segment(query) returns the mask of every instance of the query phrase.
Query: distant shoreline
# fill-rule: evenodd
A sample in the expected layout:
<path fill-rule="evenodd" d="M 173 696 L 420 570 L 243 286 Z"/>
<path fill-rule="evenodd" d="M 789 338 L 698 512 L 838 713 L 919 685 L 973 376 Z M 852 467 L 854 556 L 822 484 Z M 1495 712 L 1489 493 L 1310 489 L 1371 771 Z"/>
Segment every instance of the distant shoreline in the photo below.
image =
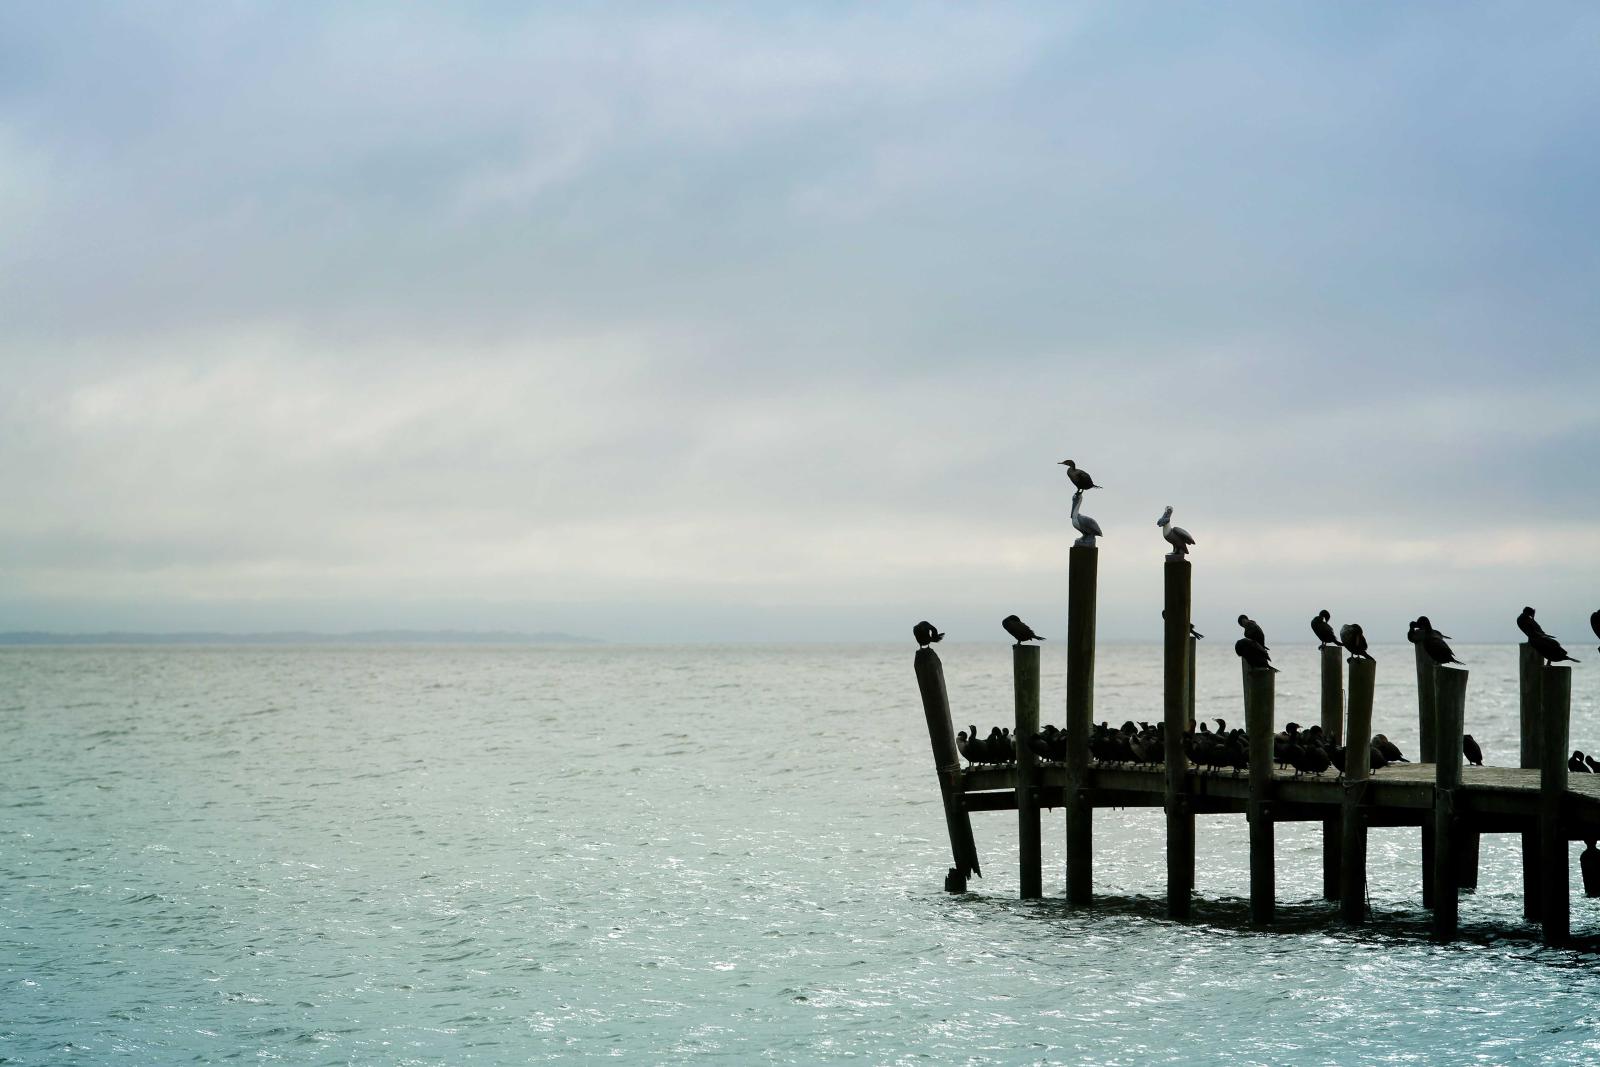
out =
<path fill-rule="evenodd" d="M 559 632 L 524 633 L 508 631 L 404 630 L 376 630 L 341 633 L 325 633 L 306 631 L 284 631 L 253 633 L 232 633 L 208 631 L 166 633 L 111 631 L 95 633 L 63 633 L 40 631 L 0 632 L 0 646 L 51 645 L 296 645 L 459 644 L 516 645 L 571 644 L 594 645 L 606 643 L 601 639 Z"/>

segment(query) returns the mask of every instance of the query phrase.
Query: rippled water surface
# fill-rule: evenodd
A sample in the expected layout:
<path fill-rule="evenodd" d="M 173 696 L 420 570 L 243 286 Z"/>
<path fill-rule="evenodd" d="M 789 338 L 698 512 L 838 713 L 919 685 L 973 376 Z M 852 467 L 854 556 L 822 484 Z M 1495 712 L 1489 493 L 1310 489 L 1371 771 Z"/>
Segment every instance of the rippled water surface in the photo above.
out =
<path fill-rule="evenodd" d="M 1290 823 L 1278 828 L 1280 930 L 1247 932 L 1245 826 L 1238 818 L 1200 818 L 1197 922 L 1164 921 L 1161 815 L 1138 810 L 1097 815 L 1096 909 L 1070 913 L 1056 900 L 1016 902 L 1014 814 L 974 816 L 986 876 L 964 897 L 941 892 L 948 852 L 908 647 L 898 647 L 22 649 L 0 651 L 0 1063 L 215 1062 L 506 1064 L 620 1057 L 636 1062 L 1259 1063 L 1600 1062 L 1600 955 L 1542 949 L 1521 921 L 1515 839 L 1485 837 L 1480 891 L 1463 899 L 1464 940 L 1445 947 L 1427 941 L 1414 829 L 1373 831 L 1371 895 L 1378 924 L 1350 933 L 1319 899 L 1319 831 Z M 1492 762 L 1515 762 L 1515 648 L 1457 648 L 1473 669 L 1466 718 Z M 981 727 L 1010 721 L 1010 652 L 1005 646 L 941 646 L 957 718 Z M 1099 651 L 1098 718 L 1159 716 L 1160 650 L 1108 645 Z M 1417 732 L 1409 647 L 1380 649 L 1376 726 L 1413 751 Z M 1201 645 L 1200 713 L 1239 719 L 1238 664 L 1221 641 Z M 1315 653 L 1280 650 L 1279 718 L 1316 719 Z M 1574 672 L 1574 742 L 1600 744 L 1594 666 Z M 1046 892 L 1060 896 L 1061 812 L 1046 813 Z M 1064 649 L 1045 649 L 1046 715 L 1061 718 Z M 1600 933 L 1600 906 L 1574 892 L 1574 933 Z"/>

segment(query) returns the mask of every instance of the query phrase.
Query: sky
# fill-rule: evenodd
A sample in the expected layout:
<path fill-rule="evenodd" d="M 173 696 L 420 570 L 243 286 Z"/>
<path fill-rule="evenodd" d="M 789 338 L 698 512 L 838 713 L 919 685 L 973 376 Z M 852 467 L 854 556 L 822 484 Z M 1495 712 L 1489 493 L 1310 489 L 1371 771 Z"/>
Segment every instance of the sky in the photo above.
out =
<path fill-rule="evenodd" d="M 1293 634 L 1321 607 L 1390 641 L 1420 612 L 1463 640 L 1510 640 L 1523 603 L 1576 650 L 1600 595 L 1600 9 L 1591 4 L 873 5 L 161 4 L 0 5 L 0 630 L 559 629 L 620 641 L 909 641 L 909 625 L 929 617 L 957 640 L 1005 640 L 997 621 L 1011 611 L 1064 638 L 1070 493 L 1059 460 L 1072 457 L 1103 483 L 1083 504 L 1101 525 L 1100 637 L 1158 638 L 1164 506 L 1194 537 L 1195 620 L 1226 635 L 1239 612 Z"/>

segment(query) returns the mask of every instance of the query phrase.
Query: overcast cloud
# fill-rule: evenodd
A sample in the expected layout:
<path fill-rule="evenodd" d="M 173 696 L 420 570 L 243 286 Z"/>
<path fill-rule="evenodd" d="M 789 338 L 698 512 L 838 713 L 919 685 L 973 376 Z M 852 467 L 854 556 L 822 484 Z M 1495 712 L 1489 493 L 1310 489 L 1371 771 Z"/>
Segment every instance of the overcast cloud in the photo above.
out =
<path fill-rule="evenodd" d="M 1392 641 L 1423 610 L 1463 639 L 1508 640 L 1523 602 L 1575 646 L 1600 598 L 1600 225 L 1600 10 L 1590 5 L 811 5 L 804 9 L 648 6 L 127 4 L 0 7 L 0 629 L 518 628 L 575 630 L 615 639 L 899 639 L 924 615 L 964 638 L 999 639 L 998 617 L 1017 610 L 1043 633 L 1064 630 L 1069 455 L 1104 483 L 1083 506 L 1102 523 L 1102 636 L 1157 635 L 1163 505 L 1195 535 L 1196 617 L 1298 627 L 1321 606 Z"/>

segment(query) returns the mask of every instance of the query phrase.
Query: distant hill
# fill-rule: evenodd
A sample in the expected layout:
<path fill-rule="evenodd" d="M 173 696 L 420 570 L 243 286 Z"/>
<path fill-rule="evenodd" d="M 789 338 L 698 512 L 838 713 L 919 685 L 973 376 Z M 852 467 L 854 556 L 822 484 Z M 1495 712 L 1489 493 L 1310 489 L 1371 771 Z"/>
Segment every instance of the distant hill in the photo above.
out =
<path fill-rule="evenodd" d="M 174 633 L 114 632 L 88 633 L 61 633 L 34 631 L 0 632 L 0 645 L 291 645 L 316 644 L 602 644 L 601 639 L 559 632 L 526 633 L 507 631 L 411 630 L 374 630 L 343 633 L 321 633 L 305 631 L 290 631 L 259 633 L 189 632 Z"/>

